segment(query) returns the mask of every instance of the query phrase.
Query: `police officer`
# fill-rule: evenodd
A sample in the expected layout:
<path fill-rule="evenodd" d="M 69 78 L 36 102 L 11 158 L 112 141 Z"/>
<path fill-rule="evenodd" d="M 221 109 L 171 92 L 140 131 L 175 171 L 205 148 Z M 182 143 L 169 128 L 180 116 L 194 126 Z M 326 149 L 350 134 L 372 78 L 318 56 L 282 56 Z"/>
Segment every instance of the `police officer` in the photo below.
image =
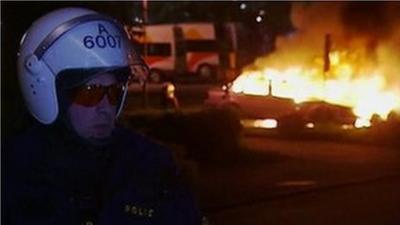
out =
<path fill-rule="evenodd" d="M 130 74 L 141 76 L 147 71 L 146 65 L 130 46 L 123 30 L 115 20 L 91 10 L 79 8 L 64 8 L 52 12 L 42 17 L 31 26 L 22 39 L 18 59 L 18 75 L 23 96 L 30 112 L 40 125 L 13 139 L 6 144 L 4 161 L 5 167 L 3 198 L 3 224 L 82 224 L 86 225 L 101 224 L 200 224 L 201 219 L 192 194 L 180 181 L 178 172 L 169 151 L 141 136 L 116 125 L 116 119 L 122 110 L 127 92 L 127 87 Z"/>

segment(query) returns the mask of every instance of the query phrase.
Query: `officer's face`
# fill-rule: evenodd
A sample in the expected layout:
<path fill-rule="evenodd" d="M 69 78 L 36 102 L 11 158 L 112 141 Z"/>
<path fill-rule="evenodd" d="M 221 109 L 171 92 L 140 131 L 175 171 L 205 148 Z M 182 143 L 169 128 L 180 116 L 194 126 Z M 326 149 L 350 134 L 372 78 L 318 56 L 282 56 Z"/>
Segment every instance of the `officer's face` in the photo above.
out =
<path fill-rule="evenodd" d="M 87 82 L 85 86 L 74 101 L 72 103 L 68 110 L 68 115 L 73 128 L 77 133 L 80 136 L 86 139 L 99 139 L 106 138 L 110 136 L 115 126 L 115 117 L 117 109 L 117 104 L 112 101 L 110 103 L 110 99 L 106 94 L 99 98 L 99 101 L 93 100 L 93 93 L 98 92 L 98 88 L 110 87 L 110 85 L 116 85 L 117 81 L 113 75 L 108 73 L 103 73 L 94 77 L 94 78 Z M 87 104 L 87 102 L 92 102 L 91 104 Z"/>

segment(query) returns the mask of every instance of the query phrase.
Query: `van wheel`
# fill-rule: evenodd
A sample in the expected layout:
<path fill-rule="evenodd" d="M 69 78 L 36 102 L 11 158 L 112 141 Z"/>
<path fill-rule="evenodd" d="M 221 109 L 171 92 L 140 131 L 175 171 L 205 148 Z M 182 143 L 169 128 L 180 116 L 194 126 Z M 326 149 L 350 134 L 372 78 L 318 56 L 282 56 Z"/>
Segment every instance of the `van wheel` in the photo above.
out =
<path fill-rule="evenodd" d="M 162 72 L 158 70 L 151 70 L 149 74 L 149 78 L 150 82 L 155 83 L 161 83 L 163 79 L 162 79 L 163 77 Z"/>
<path fill-rule="evenodd" d="M 213 80 L 214 76 L 214 71 L 211 65 L 206 64 L 202 64 L 198 69 L 197 73 L 200 78 L 204 81 L 209 81 Z"/>

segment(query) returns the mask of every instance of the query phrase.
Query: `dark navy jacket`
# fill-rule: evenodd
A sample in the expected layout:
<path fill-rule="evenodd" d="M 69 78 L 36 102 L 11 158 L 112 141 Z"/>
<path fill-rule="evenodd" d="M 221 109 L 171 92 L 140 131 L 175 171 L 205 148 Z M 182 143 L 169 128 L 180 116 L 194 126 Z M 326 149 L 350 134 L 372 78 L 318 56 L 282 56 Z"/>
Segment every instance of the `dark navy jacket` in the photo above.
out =
<path fill-rule="evenodd" d="M 3 151 L 3 186 L 2 223 L 7 224 L 70 224 L 92 225 L 153 224 L 189 225 L 200 224 L 201 217 L 194 200 L 193 196 L 180 181 L 178 173 L 169 151 L 142 136 L 121 128 L 117 128 L 112 142 L 101 148 L 94 148 L 87 145 L 78 144 L 76 138 L 64 137 L 55 131 L 44 128 L 35 128 L 24 135 L 8 143 Z"/>

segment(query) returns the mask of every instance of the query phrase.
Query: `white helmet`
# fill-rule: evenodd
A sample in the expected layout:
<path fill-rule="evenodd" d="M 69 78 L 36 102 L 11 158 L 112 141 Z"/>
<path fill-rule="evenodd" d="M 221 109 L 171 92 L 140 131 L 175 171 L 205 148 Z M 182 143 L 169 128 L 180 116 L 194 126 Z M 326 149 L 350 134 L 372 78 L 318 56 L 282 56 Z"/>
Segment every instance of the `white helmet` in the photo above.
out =
<path fill-rule="evenodd" d="M 46 124 L 51 124 L 56 120 L 60 109 L 60 104 L 57 97 L 56 82 L 57 76 L 66 71 L 73 71 L 73 70 L 97 72 L 115 70 L 126 68 L 129 70 L 129 65 L 136 64 L 146 67 L 143 61 L 134 51 L 124 31 L 116 21 L 106 16 L 100 14 L 94 11 L 80 8 L 64 8 L 47 14 L 36 21 L 33 24 L 24 35 L 21 41 L 18 57 L 18 73 L 21 89 L 28 108 L 31 114 L 40 122 Z M 117 111 L 117 117 L 123 107 L 127 88 L 125 88 L 122 101 Z"/>

